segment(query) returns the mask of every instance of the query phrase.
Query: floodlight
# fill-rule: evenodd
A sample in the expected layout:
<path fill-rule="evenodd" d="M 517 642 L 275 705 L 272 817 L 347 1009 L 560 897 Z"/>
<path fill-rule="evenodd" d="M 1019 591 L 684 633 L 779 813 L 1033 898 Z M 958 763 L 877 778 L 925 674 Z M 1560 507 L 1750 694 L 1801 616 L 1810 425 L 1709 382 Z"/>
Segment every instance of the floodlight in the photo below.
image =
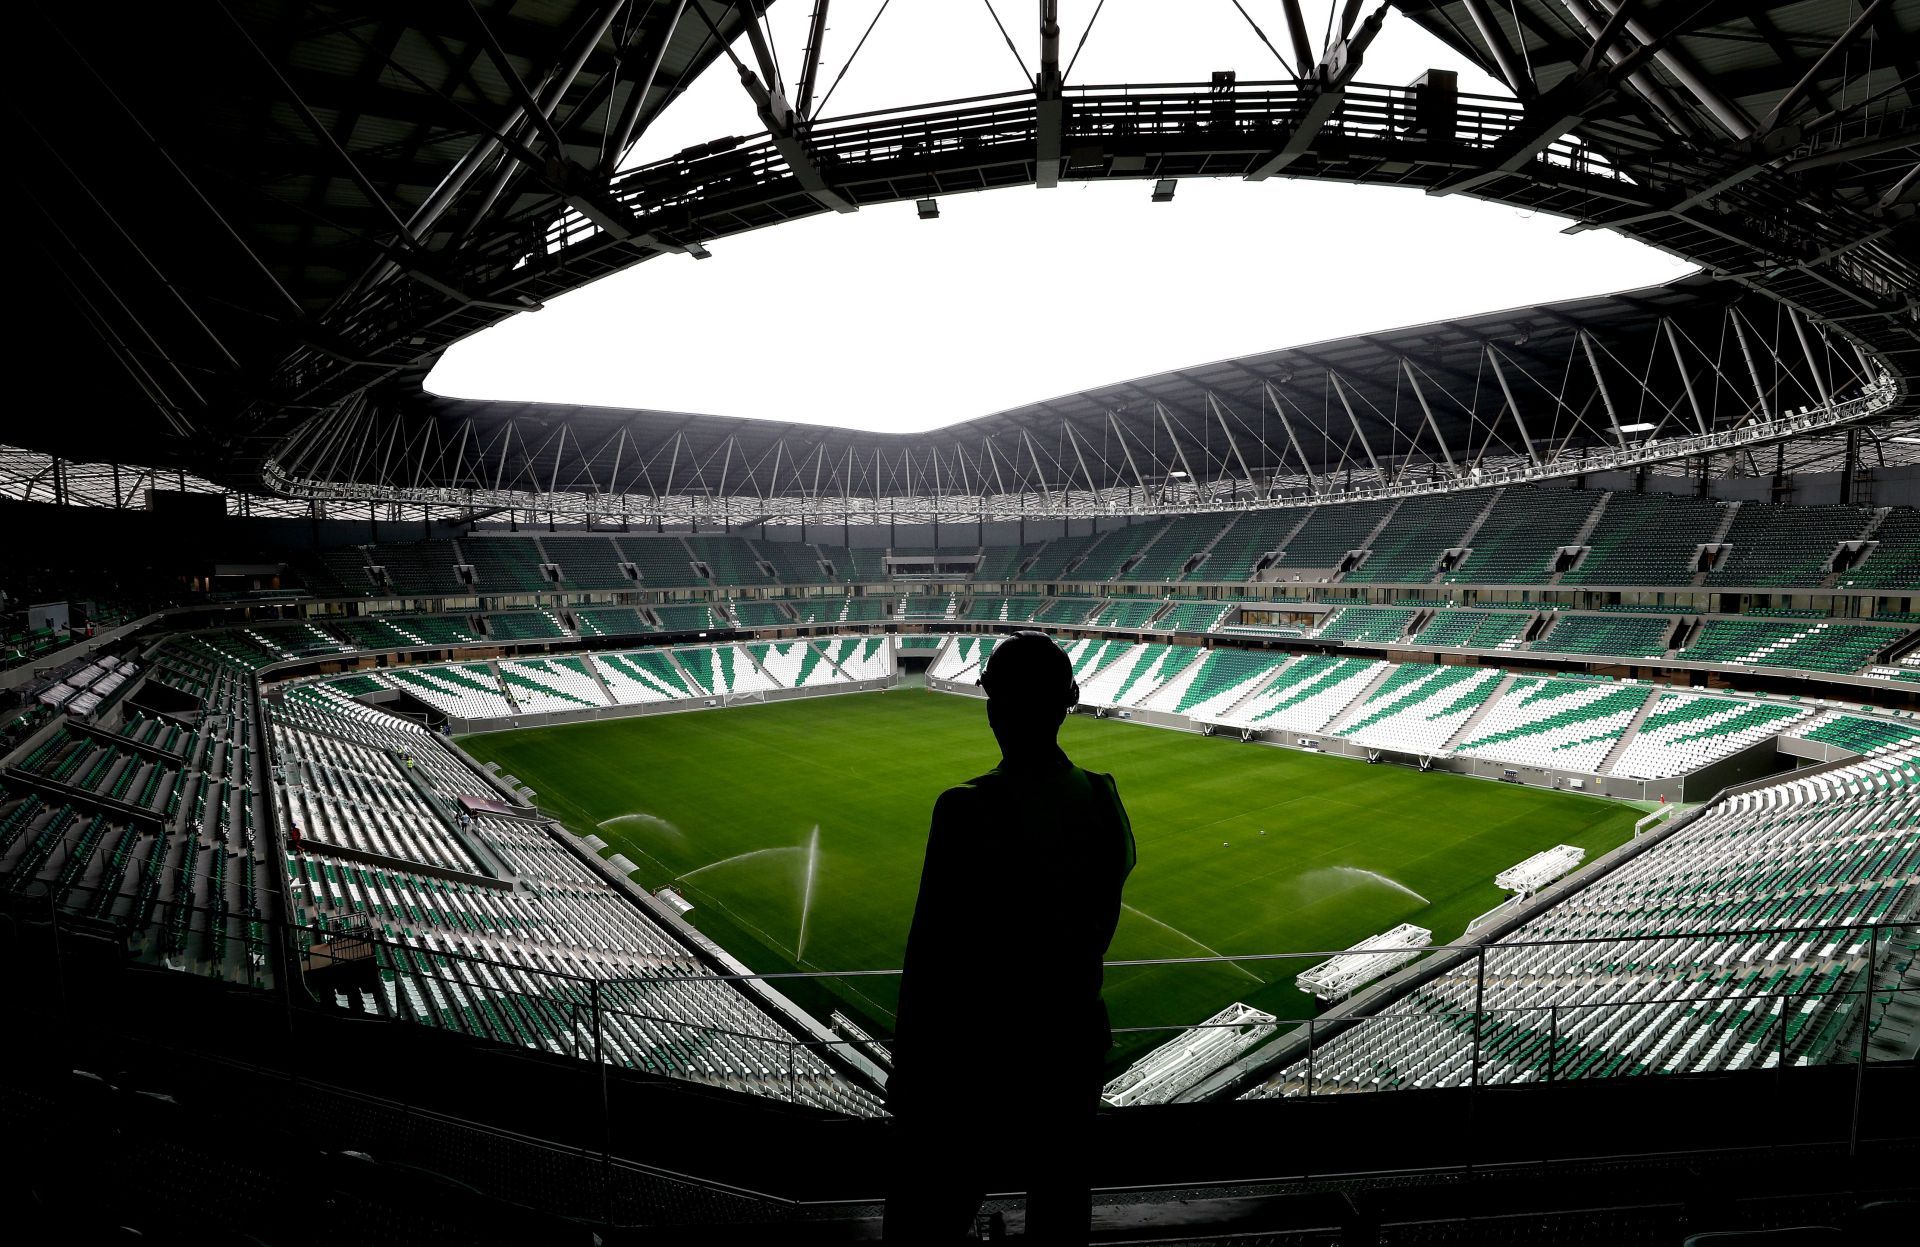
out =
<path fill-rule="evenodd" d="M 919 219 L 924 220 L 930 220 L 937 219 L 940 215 L 939 208 L 936 198 L 928 197 L 915 201 Z"/>
<path fill-rule="evenodd" d="M 1156 181 L 1152 192 L 1151 201 L 1155 203 L 1165 203 L 1173 200 L 1177 183 L 1175 179 L 1169 178 L 1163 178 Z"/>

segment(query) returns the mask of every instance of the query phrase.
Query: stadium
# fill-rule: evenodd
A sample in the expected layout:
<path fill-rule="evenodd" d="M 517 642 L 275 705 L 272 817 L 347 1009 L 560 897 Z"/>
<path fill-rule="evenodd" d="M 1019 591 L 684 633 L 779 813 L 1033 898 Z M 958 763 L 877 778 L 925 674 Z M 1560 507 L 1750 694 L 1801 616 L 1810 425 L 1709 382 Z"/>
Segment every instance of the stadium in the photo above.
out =
<path fill-rule="evenodd" d="M 95 16 L 20 13 L 33 54 L 15 108 L 24 144 L 22 394 L 1 432 L 0 935 L 9 974 L 9 1227 L 25 1241 L 879 1242 L 900 971 L 936 798 L 997 762 L 980 676 L 1012 633 L 1051 637 L 1079 684 L 1060 742 L 1079 765 L 1116 775 L 1139 846 L 1104 975 L 1114 1031 L 1093 1147 L 1095 1242 L 1152 1244 L 1895 1243 L 1915 1233 L 1920 952 L 1920 4 L 1909 0 L 1393 0 L 1215 5 L 1240 38 L 1206 79 L 1131 84 L 1091 78 L 1103 25 L 1177 20 L 1045 1 L 900 17 L 886 3 L 502 0 L 386 7 L 238 0 Z M 813 226 L 907 218 L 930 253 L 966 204 L 1111 192 L 1177 215 L 1205 187 L 1271 181 L 1436 213 L 1464 199 L 1683 263 L 1670 281 L 1402 323 L 1392 287 L 1366 293 L 1366 330 L 1185 362 L 918 427 L 450 393 L 434 370 L 598 288 L 709 281 L 729 247 L 810 250 Z M 621 363 L 721 393 L 806 320 L 770 296 L 718 320 L 675 304 Z M 955 51 L 922 67 L 980 87 L 857 111 L 829 105 L 872 37 L 907 19 L 990 37 L 997 78 Z M 1071 267 L 1032 274 L 1018 334 L 1085 317 Z M 724 90 L 761 128 L 661 147 L 705 90 Z M 971 1002 L 980 1050 L 1018 1057 L 1041 1026 L 983 995 Z M 980 1211 L 982 1240 L 1027 1242 L 1024 1190 L 996 1185 Z M 1012 860 L 978 897 L 980 917 L 1051 904 Z M 855 345 L 803 378 L 829 405 L 866 365 Z M 1432 62 L 1416 79 L 1368 77 L 1412 38 Z M 993 372 L 1012 338 L 949 371 Z"/>

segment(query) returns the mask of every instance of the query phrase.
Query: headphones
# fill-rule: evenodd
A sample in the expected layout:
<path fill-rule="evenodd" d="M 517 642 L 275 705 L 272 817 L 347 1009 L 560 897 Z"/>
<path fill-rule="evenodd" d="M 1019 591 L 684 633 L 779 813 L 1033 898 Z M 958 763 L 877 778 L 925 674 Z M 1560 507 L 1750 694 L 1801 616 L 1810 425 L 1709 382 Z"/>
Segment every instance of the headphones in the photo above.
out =
<path fill-rule="evenodd" d="M 1080 703 L 1080 687 L 1076 679 L 1069 678 L 1064 701 L 1064 708 L 1070 711 Z M 1033 629 L 1019 629 L 1004 639 L 1032 638 L 1044 641 L 1050 645 L 1054 644 L 1053 638 L 1041 631 Z M 988 673 L 983 669 L 979 682 L 980 686 L 992 692 L 986 677 Z"/>

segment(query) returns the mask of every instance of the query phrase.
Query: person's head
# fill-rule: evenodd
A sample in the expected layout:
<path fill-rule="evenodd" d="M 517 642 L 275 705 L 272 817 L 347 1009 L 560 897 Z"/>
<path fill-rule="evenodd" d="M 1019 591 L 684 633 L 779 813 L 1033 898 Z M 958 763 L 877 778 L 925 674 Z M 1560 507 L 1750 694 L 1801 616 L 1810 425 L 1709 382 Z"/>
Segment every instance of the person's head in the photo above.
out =
<path fill-rule="evenodd" d="M 988 720 L 1004 755 L 1012 755 L 1051 745 L 1068 711 L 1078 702 L 1079 691 L 1069 658 L 1052 639 L 1039 632 L 1023 631 L 1001 641 L 990 655 L 979 682 L 988 694 Z"/>

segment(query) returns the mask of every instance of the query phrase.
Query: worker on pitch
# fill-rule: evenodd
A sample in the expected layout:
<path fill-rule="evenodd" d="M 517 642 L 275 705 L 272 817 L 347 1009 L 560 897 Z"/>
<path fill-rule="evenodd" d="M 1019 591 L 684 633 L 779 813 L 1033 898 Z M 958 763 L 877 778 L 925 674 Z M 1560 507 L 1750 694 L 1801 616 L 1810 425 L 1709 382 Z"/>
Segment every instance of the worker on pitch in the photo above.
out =
<path fill-rule="evenodd" d="M 1091 1212 L 1089 1148 L 1111 1033 L 1102 993 L 1102 961 L 1118 922 L 1123 885 L 1136 860 L 1132 832 L 1113 777 L 1075 767 L 1056 742 L 1059 729 L 1080 695 L 1069 660 L 1050 637 L 1023 631 L 994 648 L 980 682 L 987 693 L 987 718 L 1003 757 L 995 770 L 942 793 L 934 809 L 918 899 L 906 950 L 888 1100 L 896 1134 L 885 1219 L 886 1242 L 922 1246 L 964 1241 L 987 1190 L 1027 1190 L 1026 1242 L 1051 1244 L 1086 1243 Z"/>

